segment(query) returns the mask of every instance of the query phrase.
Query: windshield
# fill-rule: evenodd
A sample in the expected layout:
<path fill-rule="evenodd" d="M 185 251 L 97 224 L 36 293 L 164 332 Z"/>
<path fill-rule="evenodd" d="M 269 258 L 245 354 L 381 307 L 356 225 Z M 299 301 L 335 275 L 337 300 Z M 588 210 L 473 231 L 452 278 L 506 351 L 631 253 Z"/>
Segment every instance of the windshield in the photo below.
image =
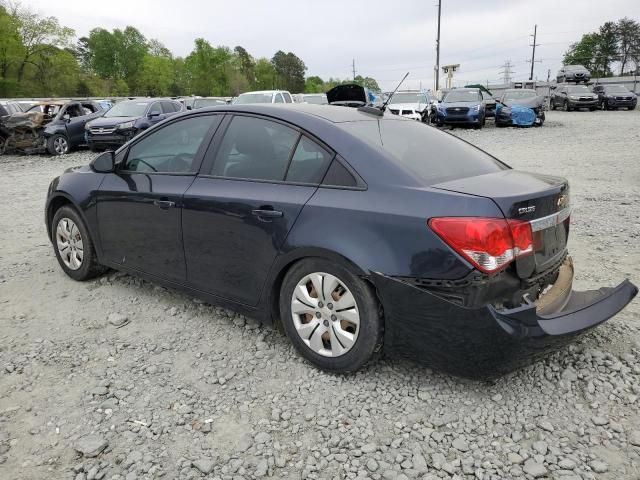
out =
<path fill-rule="evenodd" d="M 193 103 L 193 107 L 194 109 L 213 106 L 224 105 L 226 104 L 226 102 L 222 100 L 216 99 L 196 99 Z"/>
<path fill-rule="evenodd" d="M 505 100 L 509 100 L 527 98 L 533 98 L 537 96 L 537 93 L 534 91 L 523 90 L 520 90 L 516 91 L 511 91 L 505 92 L 504 97 Z"/>
<path fill-rule="evenodd" d="M 143 115 L 148 105 L 148 102 L 129 101 L 125 101 L 116 104 L 109 110 L 107 112 L 103 117 L 138 117 Z"/>
<path fill-rule="evenodd" d="M 621 85 L 613 85 L 605 87 L 605 91 L 608 93 L 630 93 L 630 91 L 625 87 Z"/>
<path fill-rule="evenodd" d="M 588 86 L 581 85 L 579 86 L 568 86 L 567 88 L 567 92 L 570 93 L 591 93 L 587 87 Z"/>
<path fill-rule="evenodd" d="M 428 103 L 427 96 L 423 93 L 401 92 L 397 92 L 392 98 L 390 104 L 411 103 L 417 103 L 424 104 Z"/>
<path fill-rule="evenodd" d="M 420 122 L 385 119 L 376 121 L 344 122 L 341 127 L 366 142 L 389 153 L 398 164 L 430 185 L 445 181 L 491 173 L 509 168 L 484 152 L 465 142 L 452 138 L 448 135 Z"/>
<path fill-rule="evenodd" d="M 320 104 L 324 105 L 328 104 L 328 101 L 326 95 L 305 95 L 302 97 L 302 101 L 307 103 L 310 104 Z"/>
<path fill-rule="evenodd" d="M 452 90 L 445 96 L 443 102 L 447 103 L 462 102 L 475 102 L 479 101 L 479 92 L 475 90 Z"/>
<path fill-rule="evenodd" d="M 242 104 L 265 103 L 272 103 L 272 93 L 245 93 L 237 97 L 235 104 Z"/>

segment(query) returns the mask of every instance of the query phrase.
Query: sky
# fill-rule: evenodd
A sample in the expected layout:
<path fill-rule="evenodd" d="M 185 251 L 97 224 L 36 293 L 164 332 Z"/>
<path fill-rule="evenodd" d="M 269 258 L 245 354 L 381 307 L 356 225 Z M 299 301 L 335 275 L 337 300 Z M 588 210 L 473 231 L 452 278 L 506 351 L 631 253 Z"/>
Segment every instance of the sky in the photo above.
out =
<path fill-rule="evenodd" d="M 437 18 L 437 0 L 327 0 L 312 2 L 305 0 L 108 0 L 22 0 L 21 5 L 41 14 L 56 16 L 63 25 L 73 28 L 80 37 L 96 27 L 111 29 L 134 25 L 148 38 L 157 38 L 177 56 L 186 56 L 192 50 L 194 38 L 203 37 L 213 45 L 243 46 L 255 57 L 272 57 L 277 50 L 292 51 L 306 63 L 308 76 L 317 75 L 324 79 L 331 77 L 343 79 L 352 77 L 352 65 L 355 60 L 356 74 L 375 78 L 383 90 L 392 90 L 406 72 L 410 73 L 402 88 L 432 88 L 434 83 L 435 45 Z M 442 0 L 441 43 L 441 65 L 460 64 L 460 70 L 454 75 L 454 84 L 501 82 L 503 66 L 510 59 L 513 81 L 525 80 L 529 78 L 533 25 L 538 24 L 538 32 L 534 78 L 545 80 L 550 69 L 552 79 L 561 64 L 563 53 L 585 33 L 596 30 L 604 21 L 616 21 L 625 16 L 640 20 L 640 0 Z"/>

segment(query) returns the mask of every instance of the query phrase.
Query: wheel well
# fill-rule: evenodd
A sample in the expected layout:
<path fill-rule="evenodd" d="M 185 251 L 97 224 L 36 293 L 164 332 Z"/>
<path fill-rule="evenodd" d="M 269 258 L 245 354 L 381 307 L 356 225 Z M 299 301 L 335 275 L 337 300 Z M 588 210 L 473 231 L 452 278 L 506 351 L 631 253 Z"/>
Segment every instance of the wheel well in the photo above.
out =
<path fill-rule="evenodd" d="M 47 228 L 49 233 L 49 237 L 52 238 L 52 234 L 51 223 L 54 216 L 57 211 L 62 207 L 66 205 L 73 205 L 71 201 L 67 198 L 63 196 L 58 196 L 52 199 L 48 207 L 47 216 Z"/>

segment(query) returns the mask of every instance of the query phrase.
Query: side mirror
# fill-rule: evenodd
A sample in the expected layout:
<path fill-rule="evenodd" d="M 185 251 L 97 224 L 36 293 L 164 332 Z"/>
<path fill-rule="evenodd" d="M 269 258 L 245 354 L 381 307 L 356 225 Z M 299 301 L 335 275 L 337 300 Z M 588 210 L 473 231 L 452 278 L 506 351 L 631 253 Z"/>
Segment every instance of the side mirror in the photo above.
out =
<path fill-rule="evenodd" d="M 158 117 L 162 114 L 159 112 L 155 111 L 148 113 L 148 118 L 153 118 Z"/>
<path fill-rule="evenodd" d="M 186 110 L 192 110 L 192 106 L 186 106 Z"/>
<path fill-rule="evenodd" d="M 112 173 L 115 169 L 115 155 L 114 151 L 106 151 L 96 157 L 90 164 L 92 170 L 98 173 Z"/>

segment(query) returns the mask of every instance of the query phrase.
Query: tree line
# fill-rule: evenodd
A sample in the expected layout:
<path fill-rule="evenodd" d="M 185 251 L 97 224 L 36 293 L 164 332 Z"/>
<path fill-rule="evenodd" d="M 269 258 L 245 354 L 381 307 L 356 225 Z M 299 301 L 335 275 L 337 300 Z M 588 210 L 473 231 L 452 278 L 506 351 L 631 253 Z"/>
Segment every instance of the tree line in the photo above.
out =
<path fill-rule="evenodd" d="M 569 50 L 564 54 L 563 65 L 572 65 L 579 64 L 584 66 L 591 72 L 592 76 L 605 77 L 616 75 L 631 75 L 639 73 L 640 57 L 640 22 L 625 17 L 615 22 L 609 21 L 604 23 L 597 31 L 584 34 L 579 42 L 571 44 Z"/>
<path fill-rule="evenodd" d="M 77 38 L 73 29 L 63 26 L 56 17 L 44 17 L 16 4 L 0 1 L 0 97 L 92 96 L 97 97 L 122 96 L 176 96 L 180 95 L 231 96 L 250 90 L 284 89 L 294 93 L 304 92 L 309 93 L 323 92 L 340 83 L 350 83 L 355 80 L 323 79 L 317 76 L 306 77 L 307 68 L 303 60 L 291 52 L 277 51 L 272 58 L 255 58 L 243 47 L 214 46 L 203 38 L 195 38 L 193 50 L 185 57 L 176 56 L 157 39 L 149 39 L 133 26 L 110 31 L 103 28 L 95 28 L 85 37 Z M 379 92 L 378 83 L 373 78 L 357 76 L 355 82 Z"/>

